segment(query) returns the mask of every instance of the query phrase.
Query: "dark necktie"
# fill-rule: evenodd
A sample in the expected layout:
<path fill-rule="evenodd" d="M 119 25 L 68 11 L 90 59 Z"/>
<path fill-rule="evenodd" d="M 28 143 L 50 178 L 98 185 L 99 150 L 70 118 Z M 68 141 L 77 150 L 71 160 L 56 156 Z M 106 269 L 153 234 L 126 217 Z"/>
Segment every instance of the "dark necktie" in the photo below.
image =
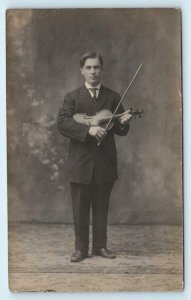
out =
<path fill-rule="evenodd" d="M 99 90 L 96 88 L 89 88 L 89 89 L 93 94 L 93 101 L 96 102 L 97 101 L 96 90 Z"/>

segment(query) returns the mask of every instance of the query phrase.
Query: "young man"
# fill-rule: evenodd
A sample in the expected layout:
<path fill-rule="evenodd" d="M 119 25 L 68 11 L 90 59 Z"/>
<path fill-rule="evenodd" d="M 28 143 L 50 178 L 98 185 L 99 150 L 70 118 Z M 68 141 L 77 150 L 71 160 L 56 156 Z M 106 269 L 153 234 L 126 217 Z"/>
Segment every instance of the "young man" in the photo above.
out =
<path fill-rule="evenodd" d="M 71 257 L 71 262 L 79 262 L 88 256 L 89 242 L 89 232 L 90 208 L 92 205 L 93 238 L 92 254 L 111 259 L 116 257 L 111 251 L 107 249 L 107 222 L 110 193 L 114 183 L 117 178 L 117 162 L 116 147 L 114 137 L 114 133 L 122 136 L 126 135 L 129 129 L 129 122 L 131 115 L 128 111 L 116 121 L 110 130 L 106 130 L 99 125 L 93 126 L 76 122 L 73 117 L 77 113 L 87 114 L 91 116 L 103 109 L 108 109 L 113 113 L 120 99 L 120 95 L 114 91 L 103 86 L 101 82 L 101 77 L 103 69 L 103 60 L 100 54 L 92 52 L 84 54 L 81 58 L 80 63 L 81 73 L 85 81 L 84 85 L 65 95 L 64 103 L 58 114 L 57 125 L 59 132 L 63 135 L 70 138 L 69 155 L 68 159 L 69 177 L 71 189 L 72 202 L 75 233 L 75 246 L 76 250 Z M 119 106 L 118 113 L 124 112 L 123 106 Z"/>

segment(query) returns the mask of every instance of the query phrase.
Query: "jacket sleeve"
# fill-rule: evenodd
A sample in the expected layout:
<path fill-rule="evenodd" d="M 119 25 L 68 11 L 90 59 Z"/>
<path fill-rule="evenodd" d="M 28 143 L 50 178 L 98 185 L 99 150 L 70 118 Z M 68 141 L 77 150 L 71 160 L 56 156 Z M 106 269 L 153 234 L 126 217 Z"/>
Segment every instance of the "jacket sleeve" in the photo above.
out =
<path fill-rule="evenodd" d="M 58 113 L 57 120 L 57 127 L 60 133 L 65 136 L 74 139 L 78 141 L 85 142 L 90 127 L 87 125 L 80 123 L 76 122 L 73 118 L 73 116 L 75 113 L 75 101 L 71 96 L 69 92 L 64 98 L 64 102 L 61 108 Z"/>
<path fill-rule="evenodd" d="M 126 125 L 122 125 L 117 118 L 114 123 L 114 133 L 118 135 L 123 136 L 127 135 L 128 132 L 130 128 L 129 121 Z M 125 111 L 122 105 L 120 105 L 117 111 L 117 114 L 120 114 L 124 112 Z M 115 106 L 116 108 L 121 98 L 119 94 L 117 94 Z"/>

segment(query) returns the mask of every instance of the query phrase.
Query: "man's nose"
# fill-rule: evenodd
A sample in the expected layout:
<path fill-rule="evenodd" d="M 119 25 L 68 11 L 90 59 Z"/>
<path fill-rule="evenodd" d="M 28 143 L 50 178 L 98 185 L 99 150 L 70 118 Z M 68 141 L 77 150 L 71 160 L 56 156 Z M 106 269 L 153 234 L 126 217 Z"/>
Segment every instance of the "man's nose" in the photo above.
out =
<path fill-rule="evenodd" d="M 93 68 L 91 68 L 91 72 L 92 74 L 95 73 L 95 69 Z"/>

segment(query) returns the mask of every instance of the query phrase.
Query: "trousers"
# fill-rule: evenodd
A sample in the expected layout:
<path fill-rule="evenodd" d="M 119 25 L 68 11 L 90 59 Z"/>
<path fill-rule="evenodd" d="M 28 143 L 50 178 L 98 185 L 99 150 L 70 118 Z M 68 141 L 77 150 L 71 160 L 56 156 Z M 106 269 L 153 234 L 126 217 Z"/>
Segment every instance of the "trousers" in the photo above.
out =
<path fill-rule="evenodd" d="M 70 182 L 72 201 L 75 238 L 75 249 L 83 252 L 88 253 L 89 245 L 89 234 L 90 212 L 91 207 L 92 209 L 92 228 L 93 226 L 92 235 L 92 251 L 95 251 L 101 248 L 106 248 L 107 242 L 107 226 L 109 203 L 110 195 L 114 182 L 105 184 L 100 184 L 96 183 L 93 177 L 90 184 L 82 184 L 78 183 Z"/>

